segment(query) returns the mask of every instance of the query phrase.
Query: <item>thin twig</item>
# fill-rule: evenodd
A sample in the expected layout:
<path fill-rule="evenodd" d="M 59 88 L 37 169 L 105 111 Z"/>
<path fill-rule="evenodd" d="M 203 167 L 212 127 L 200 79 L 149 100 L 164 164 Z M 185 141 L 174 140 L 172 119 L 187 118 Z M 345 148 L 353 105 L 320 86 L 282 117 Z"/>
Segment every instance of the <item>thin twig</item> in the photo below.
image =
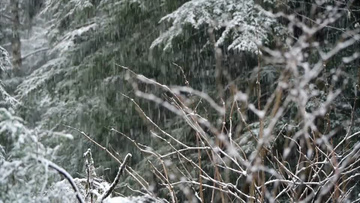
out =
<path fill-rule="evenodd" d="M 110 186 L 102 195 L 99 199 L 100 201 L 98 202 L 101 202 L 107 198 L 112 192 L 115 188 L 115 187 L 118 183 L 120 179 L 121 174 L 122 176 L 123 171 L 125 168 L 127 162 L 130 157 L 132 157 L 132 156 L 129 152 L 125 157 L 123 162 L 120 166 L 117 174 L 114 180 Z"/>
<path fill-rule="evenodd" d="M 64 169 L 56 164 L 50 161 L 43 158 L 42 159 L 38 158 L 36 158 L 38 161 L 44 164 L 49 166 L 49 167 L 54 169 L 63 176 L 69 182 L 73 189 L 75 193 L 77 200 L 81 203 L 85 203 L 79 190 L 77 186 L 74 181 L 73 177 Z"/>

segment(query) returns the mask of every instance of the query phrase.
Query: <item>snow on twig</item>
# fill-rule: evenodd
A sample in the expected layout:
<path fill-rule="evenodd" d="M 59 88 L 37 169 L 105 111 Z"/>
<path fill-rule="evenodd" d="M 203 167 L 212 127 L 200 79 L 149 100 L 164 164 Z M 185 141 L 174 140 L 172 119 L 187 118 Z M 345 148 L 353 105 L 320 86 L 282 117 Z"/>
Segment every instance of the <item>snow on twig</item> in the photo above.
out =
<path fill-rule="evenodd" d="M 72 187 L 76 195 L 76 197 L 80 203 L 85 203 L 84 199 L 83 199 L 79 190 L 75 183 L 73 178 L 66 170 L 54 163 L 46 159 L 42 158 L 36 158 L 38 161 L 44 164 L 49 166 L 49 167 L 54 169 L 55 170 L 63 176 L 64 176 L 64 178 L 68 180 L 68 181 Z"/>

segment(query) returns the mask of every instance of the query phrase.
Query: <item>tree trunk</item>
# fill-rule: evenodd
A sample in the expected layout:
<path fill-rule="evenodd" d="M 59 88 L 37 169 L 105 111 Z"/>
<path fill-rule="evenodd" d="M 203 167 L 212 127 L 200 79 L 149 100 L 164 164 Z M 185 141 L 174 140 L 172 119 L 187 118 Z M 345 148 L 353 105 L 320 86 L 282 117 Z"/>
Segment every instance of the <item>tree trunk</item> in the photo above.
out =
<path fill-rule="evenodd" d="M 11 4 L 12 24 L 12 36 L 11 40 L 12 50 L 12 60 L 14 71 L 14 75 L 16 76 L 20 75 L 21 71 L 22 62 L 21 55 L 21 45 L 19 29 L 20 29 L 19 10 L 19 1 L 17 0 L 11 0 Z"/>

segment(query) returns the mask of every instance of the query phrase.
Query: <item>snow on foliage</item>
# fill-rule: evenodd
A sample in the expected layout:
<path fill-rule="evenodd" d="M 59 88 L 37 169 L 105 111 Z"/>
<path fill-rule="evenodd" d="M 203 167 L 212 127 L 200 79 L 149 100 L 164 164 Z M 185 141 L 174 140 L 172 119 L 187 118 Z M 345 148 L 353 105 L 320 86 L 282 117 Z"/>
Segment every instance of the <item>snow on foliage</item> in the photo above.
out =
<path fill-rule="evenodd" d="M 33 131 L 24 126 L 22 119 L 13 115 L 8 109 L 0 108 L 0 148 L 2 152 L 0 158 L 0 196 L 2 201 L 7 202 L 38 202 L 47 199 L 41 195 L 50 179 L 48 180 L 46 169 L 32 157 L 49 157 L 55 152 L 50 148 L 45 146 L 38 140 L 42 139 Z M 44 175 L 46 178 L 44 181 Z"/>
<path fill-rule="evenodd" d="M 54 202 L 61 202 L 65 203 L 69 202 L 77 202 L 76 195 L 73 189 L 66 179 L 59 181 L 52 185 L 48 191 L 47 190 L 47 195 L 49 199 L 50 199 Z M 82 195 L 83 196 L 85 196 L 85 187 L 86 179 L 81 179 L 75 178 L 74 181 Z M 59 195 L 59 194 L 63 194 L 64 195 Z"/>
<path fill-rule="evenodd" d="M 146 196 L 128 197 L 113 197 L 108 198 L 103 201 L 105 203 L 163 203 L 163 201 L 159 200 L 156 199 L 148 195 L 144 195 Z"/>
<path fill-rule="evenodd" d="M 0 67 L 1 71 L 5 71 L 11 69 L 12 67 L 12 66 L 11 62 L 9 58 L 9 54 L 4 48 L 0 46 Z"/>
<path fill-rule="evenodd" d="M 253 0 L 193 0 L 185 3 L 175 11 L 163 17 L 160 22 L 167 21 L 172 22 L 172 26 L 168 30 L 163 33 L 152 43 L 151 48 L 153 48 L 161 44 L 165 44 L 165 50 L 172 46 L 172 40 L 184 32 L 183 27 L 189 24 L 195 29 L 202 29 L 203 26 L 217 30 L 223 30 L 221 36 L 216 42 L 216 46 L 219 46 L 223 44 L 226 38 L 232 39 L 232 43 L 226 48 L 255 52 L 256 54 L 257 48 L 257 44 L 266 39 L 269 29 L 275 22 L 274 20 L 263 15 L 262 11 L 257 8 Z"/>
<path fill-rule="evenodd" d="M 7 72 L 12 69 L 12 64 L 9 57 L 9 53 L 2 47 L 0 45 L 0 74 L 5 74 L 3 73 Z M 19 103 L 14 97 L 10 96 L 4 88 L 1 79 L 0 82 L 0 93 L 2 97 L 5 101 L 5 103 L 8 103 L 14 106 L 15 105 Z"/>
<path fill-rule="evenodd" d="M 45 1 L 45 6 L 42 12 L 42 14 L 49 15 L 53 15 L 54 19 L 55 27 L 61 27 L 62 23 L 67 23 L 64 21 L 66 21 L 80 13 L 80 14 L 85 11 L 92 8 L 93 6 L 94 5 L 90 2 L 92 1 L 84 0 L 69 0 L 71 1 L 63 0 L 47 0 L 49 1 Z M 82 20 L 79 17 L 78 20 Z"/>
<path fill-rule="evenodd" d="M 98 24 L 93 23 L 92 24 L 83 26 L 65 34 L 65 35 L 61 40 L 60 42 L 55 45 L 50 53 L 51 54 L 55 53 L 53 52 L 59 53 L 60 56 L 62 56 L 66 54 L 70 51 L 74 49 L 75 44 L 78 38 L 96 29 L 97 25 Z"/>
<path fill-rule="evenodd" d="M 67 203 L 78 202 L 77 197 L 76 199 L 76 194 L 71 186 L 67 180 L 63 180 L 53 184 L 50 188 L 46 193 L 47 198 L 53 202 L 58 202 Z M 164 201 L 156 198 L 149 195 L 142 196 L 137 196 L 123 197 L 119 196 L 115 197 L 110 196 L 102 201 L 104 203 L 164 203 Z M 101 202 L 95 197 L 99 197 L 101 193 L 107 190 L 111 185 L 105 181 L 100 179 L 96 179 L 93 183 L 94 187 L 91 192 L 94 196 L 93 200 L 98 200 L 92 202 Z M 79 190 L 80 194 L 85 200 L 85 202 L 91 202 L 90 193 L 85 191 L 88 191 L 87 186 L 87 179 L 74 178 L 73 181 Z"/>

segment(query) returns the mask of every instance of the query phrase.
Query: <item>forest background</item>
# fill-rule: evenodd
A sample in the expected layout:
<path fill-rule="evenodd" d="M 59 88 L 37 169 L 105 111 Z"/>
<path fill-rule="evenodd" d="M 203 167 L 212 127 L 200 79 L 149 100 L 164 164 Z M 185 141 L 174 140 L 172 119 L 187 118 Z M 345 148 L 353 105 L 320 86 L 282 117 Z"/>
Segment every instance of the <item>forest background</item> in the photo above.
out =
<path fill-rule="evenodd" d="M 0 0 L 0 42 L 2 54 L 1 72 L 0 147 L 0 183 L 0 202 L 37 202 L 63 198 L 54 186 L 62 178 L 39 160 L 51 160 L 68 171 L 74 177 L 85 178 L 88 161 L 83 154 L 91 149 L 97 178 L 112 182 L 118 171 L 119 164 L 109 153 L 122 160 L 128 152 L 132 154 L 125 173 L 115 191 L 126 196 L 146 193 L 171 202 L 224 202 L 271 201 L 275 202 L 298 201 L 332 201 L 359 200 L 359 135 L 360 127 L 358 92 L 360 81 L 359 45 L 360 1 L 346 0 L 150 0 Z"/>

